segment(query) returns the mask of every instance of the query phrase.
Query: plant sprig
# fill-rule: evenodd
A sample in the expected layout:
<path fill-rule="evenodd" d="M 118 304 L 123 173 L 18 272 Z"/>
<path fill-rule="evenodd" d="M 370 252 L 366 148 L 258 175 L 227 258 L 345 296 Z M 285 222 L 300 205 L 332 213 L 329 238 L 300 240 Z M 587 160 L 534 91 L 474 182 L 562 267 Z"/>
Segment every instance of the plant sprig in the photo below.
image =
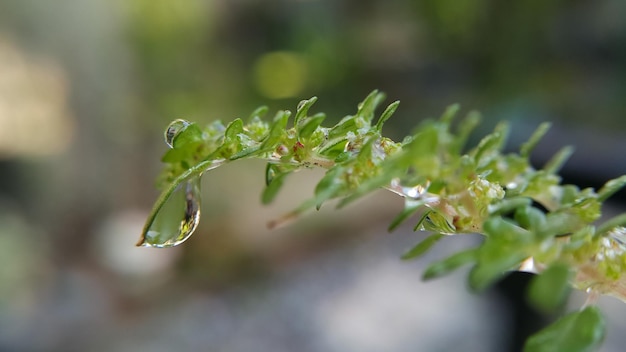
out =
<path fill-rule="evenodd" d="M 479 115 L 473 111 L 456 124 L 454 119 L 460 107 L 451 105 L 440 118 L 423 121 L 404 141 L 396 142 L 382 135 L 383 126 L 396 110 L 399 102 L 391 103 L 377 120 L 374 112 L 384 99 L 383 94 L 373 90 L 359 105 L 356 113 L 345 117 L 331 127 L 321 126 L 326 116 L 321 113 L 310 115 L 309 110 L 318 98 L 301 101 L 290 125 L 290 111 L 279 111 L 269 123 L 263 119 L 268 110 L 265 106 L 254 111 L 246 123 L 239 118 L 225 125 L 218 120 L 205 128 L 183 120 L 175 120 L 166 131 L 166 139 L 170 148 L 162 158 L 166 166 L 159 180 L 164 190 L 149 217 L 138 245 L 164 247 L 180 244 L 191 235 L 199 218 L 199 187 L 186 186 L 206 171 L 233 160 L 254 158 L 266 160 L 266 185 L 261 197 L 263 203 L 271 203 L 290 174 L 303 168 L 320 167 L 327 170 L 315 188 L 314 195 L 290 213 L 269 224 L 277 226 L 333 199 L 338 199 L 341 207 L 380 188 L 385 188 L 405 198 L 404 210 L 391 223 L 391 230 L 414 216 L 418 218 L 415 229 L 434 233 L 404 254 L 403 259 L 414 259 L 428 251 L 445 235 L 480 233 L 485 237 L 481 244 L 431 264 L 425 271 L 424 280 L 438 277 L 464 265 L 472 265 L 469 277 L 470 287 L 478 291 L 484 290 L 509 271 L 524 269 L 540 273 L 532 283 L 529 298 L 540 310 L 554 310 L 563 305 L 570 287 L 616 296 L 626 302 L 626 213 L 599 223 L 602 202 L 626 185 L 626 175 L 609 181 L 598 191 L 562 184 L 558 172 L 572 152 L 572 148 L 565 147 L 541 168 L 534 168 L 528 160 L 532 150 L 549 129 L 550 124 L 541 124 L 517 153 L 504 153 L 504 149 L 509 131 L 509 124 L 501 123 L 475 146 L 468 148 L 465 143 L 479 121 Z M 601 316 L 589 308 L 570 314 L 529 340 L 527 351 L 546 351 L 564 341 L 576 341 L 570 351 L 585 351 L 598 345 L 604 333 Z M 164 206 L 175 198 L 180 203 L 174 215 L 165 213 Z M 592 331 L 590 338 L 571 339 L 581 330 Z M 167 227 L 159 228 L 163 217 L 173 218 Z"/>

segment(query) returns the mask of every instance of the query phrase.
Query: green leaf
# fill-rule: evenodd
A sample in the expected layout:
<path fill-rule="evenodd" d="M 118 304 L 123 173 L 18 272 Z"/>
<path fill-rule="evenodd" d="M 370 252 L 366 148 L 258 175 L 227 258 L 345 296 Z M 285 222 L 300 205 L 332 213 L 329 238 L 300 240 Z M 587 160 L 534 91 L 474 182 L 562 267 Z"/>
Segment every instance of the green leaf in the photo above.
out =
<path fill-rule="evenodd" d="M 330 158 L 336 158 L 344 152 L 345 147 L 348 142 L 346 138 L 337 138 L 328 141 L 323 147 L 318 150 L 318 153 L 323 156 Z"/>
<path fill-rule="evenodd" d="M 522 145 L 520 149 L 520 155 L 523 157 L 528 157 L 532 151 L 543 137 L 547 133 L 551 126 L 551 124 L 546 122 L 539 125 L 537 129 L 536 129 L 528 140 L 524 143 Z"/>
<path fill-rule="evenodd" d="M 286 177 L 289 173 L 282 173 L 272 177 L 266 187 L 263 191 L 261 199 L 263 204 L 268 204 L 273 201 L 280 190 L 283 184 Z"/>
<path fill-rule="evenodd" d="M 431 122 L 426 124 L 415 133 L 412 140 L 404 147 L 410 151 L 406 155 L 407 158 L 414 159 L 415 157 L 422 158 L 426 156 L 431 156 L 436 155 L 439 143 L 439 134 L 436 125 Z"/>
<path fill-rule="evenodd" d="M 266 186 L 270 186 L 269 185 L 276 176 L 280 173 L 279 169 L 277 165 L 273 163 L 267 163 L 266 167 L 265 178 L 265 182 Z"/>
<path fill-rule="evenodd" d="M 237 118 L 227 125 L 225 133 L 224 131 L 225 142 L 227 140 L 232 140 L 236 139 L 239 134 L 243 133 L 243 121 L 239 118 Z"/>
<path fill-rule="evenodd" d="M 545 227 L 546 221 L 546 217 L 544 213 L 540 210 L 534 207 L 530 206 L 525 206 L 523 207 L 518 207 L 515 213 L 515 219 L 520 226 L 531 231 L 532 232 L 536 232 Z"/>
<path fill-rule="evenodd" d="M 522 207 L 529 206 L 532 202 L 531 198 L 523 197 L 516 197 L 514 198 L 505 199 L 489 206 L 489 211 L 490 215 L 503 215 L 512 212 L 512 211 Z"/>
<path fill-rule="evenodd" d="M 263 143 L 261 149 L 266 149 L 275 147 L 286 133 L 286 128 L 290 114 L 292 114 L 288 111 L 284 110 L 278 112 L 274 118 L 273 122 L 270 128 L 269 134 Z"/>
<path fill-rule="evenodd" d="M 388 228 L 389 233 L 393 230 L 407 219 L 421 209 L 425 202 L 412 202 L 411 204 L 407 204 L 400 214 L 392 221 Z M 339 204 L 342 206 L 344 204 Z"/>
<path fill-rule="evenodd" d="M 554 313 L 556 310 L 564 305 L 570 291 L 570 280 L 572 277 L 572 273 L 567 265 L 560 263 L 554 263 L 540 274 L 534 277 L 530 284 L 528 291 L 528 300 L 534 307 L 543 312 L 548 313 Z"/>
<path fill-rule="evenodd" d="M 450 124 L 455 116 L 458 112 L 460 108 L 460 104 L 453 104 L 448 106 L 440 118 L 440 121 L 445 124 L 448 125 Z"/>
<path fill-rule="evenodd" d="M 523 260 L 527 258 L 527 254 L 518 250 L 510 248 L 499 248 L 495 247 L 490 247 L 488 251 L 481 248 L 478 258 L 478 263 L 470 270 L 469 281 L 470 287 L 477 292 L 482 292 L 507 273 L 520 265 Z"/>
<path fill-rule="evenodd" d="M 267 106 L 261 106 L 256 109 L 250 114 L 249 119 L 251 121 L 255 119 L 256 118 L 262 118 L 268 113 L 269 109 Z"/>
<path fill-rule="evenodd" d="M 483 225 L 483 229 L 487 238 L 483 244 L 478 250 L 477 263 L 471 270 L 469 278 L 470 287 L 477 291 L 481 291 L 485 289 L 501 277 L 508 271 L 512 270 L 519 266 L 522 261 L 528 257 L 527 248 L 529 244 L 532 244 L 533 234 L 530 232 L 500 217 L 488 219 Z"/>
<path fill-rule="evenodd" d="M 360 116 L 360 117 L 365 119 L 368 123 L 372 121 L 374 114 L 375 110 L 380 103 L 384 100 L 385 96 L 383 93 L 378 92 L 378 90 L 373 90 L 358 106 L 358 110 L 356 116 Z"/>
<path fill-rule="evenodd" d="M 449 273 L 464 265 L 468 264 L 475 261 L 477 252 L 476 248 L 465 250 L 457 253 L 443 260 L 436 262 L 430 264 L 423 273 L 422 280 L 428 280 L 440 277 Z"/>
<path fill-rule="evenodd" d="M 544 167 L 544 170 L 549 174 L 556 174 L 562 167 L 569 158 L 574 152 L 574 148 L 570 146 L 567 146 L 562 148 L 548 161 Z"/>
<path fill-rule="evenodd" d="M 578 231 L 582 227 L 586 225 L 580 218 L 579 216 L 571 212 L 563 211 L 559 211 L 555 212 L 551 212 L 546 215 L 546 220 L 545 224 L 537 234 L 540 238 L 546 238 L 550 236 L 555 236 L 569 234 Z"/>
<path fill-rule="evenodd" d="M 483 230 L 488 239 L 496 241 L 500 243 L 517 243 L 515 244 L 528 243 L 531 239 L 531 233 L 527 230 L 520 227 L 513 223 L 508 221 L 501 217 L 492 217 L 485 221 L 483 225 Z"/>
<path fill-rule="evenodd" d="M 161 161 L 168 163 L 177 163 L 182 162 L 188 160 L 193 160 L 197 150 L 203 146 L 203 142 L 199 141 L 194 143 L 187 143 L 182 146 L 177 145 L 177 147 L 172 149 L 168 149 L 161 159 Z"/>
<path fill-rule="evenodd" d="M 294 118 L 294 126 L 298 126 L 300 125 L 300 121 L 306 117 L 309 109 L 317 100 L 317 97 L 313 97 L 307 100 L 303 100 L 298 104 L 296 114 Z"/>
<path fill-rule="evenodd" d="M 380 174 L 371 178 L 367 179 L 359 185 L 359 187 L 346 197 L 341 200 L 338 205 L 338 208 L 341 208 L 351 203 L 375 190 L 390 185 L 391 180 L 394 176 L 390 169 Z M 385 170 L 384 166 L 380 168 Z"/>
<path fill-rule="evenodd" d="M 299 129 L 298 134 L 301 139 L 308 139 L 313 133 L 320 125 L 326 117 L 326 115 L 322 113 L 319 113 L 301 123 L 302 126 Z"/>
<path fill-rule="evenodd" d="M 598 200 L 602 202 L 607 199 L 626 185 L 626 175 L 611 180 L 605 183 L 605 184 L 598 192 Z"/>
<path fill-rule="evenodd" d="M 532 336 L 527 341 L 524 347 L 524 352 L 588 352 L 596 350 L 601 343 L 605 335 L 605 323 L 603 318 L 597 307 L 590 306 L 580 311 L 574 312 L 562 317 L 556 322 Z"/>
<path fill-rule="evenodd" d="M 385 122 L 394 114 L 398 107 L 400 103 L 400 101 L 395 101 L 388 106 L 381 115 L 375 126 L 375 129 L 380 132 Z"/>
<path fill-rule="evenodd" d="M 509 125 L 503 122 L 498 124 L 492 133 L 486 136 L 481 140 L 476 148 L 472 152 L 476 164 L 480 166 L 486 165 L 493 157 L 493 156 L 503 148 L 509 133 Z"/>
<path fill-rule="evenodd" d="M 465 118 L 460 121 L 457 130 L 456 137 L 454 143 L 454 147 L 450 150 L 456 153 L 460 153 L 465 145 L 469 137 L 472 132 L 480 122 L 481 116 L 477 111 L 471 111 Z"/>
<path fill-rule="evenodd" d="M 450 222 L 448 218 L 441 213 L 437 211 L 431 211 L 428 215 L 423 223 L 426 230 L 429 231 L 442 233 L 451 234 L 455 233 L 456 229 L 452 223 Z"/>
<path fill-rule="evenodd" d="M 561 205 L 566 205 L 570 206 L 578 201 L 580 197 L 580 190 L 577 186 L 573 185 L 564 185 L 562 189 L 560 201 Z"/>
<path fill-rule="evenodd" d="M 329 130 L 328 137 L 329 140 L 339 139 L 344 140 L 346 139 L 349 132 L 356 132 L 359 127 L 356 122 L 356 116 L 346 116 L 341 120 L 334 126 Z"/>
<path fill-rule="evenodd" d="M 224 132 L 224 136 L 221 144 L 208 158 L 215 159 L 222 158 L 229 159 L 244 149 L 244 146 L 241 142 L 239 136 L 244 134 L 243 126 L 243 122 L 239 117 L 228 124 Z"/>
<path fill-rule="evenodd" d="M 345 183 L 341 180 L 340 176 L 345 172 L 345 168 L 337 165 L 327 171 L 324 177 L 320 180 L 316 186 L 314 191 L 315 195 L 317 210 L 321 207 L 322 203 L 326 201 L 339 195 L 343 191 L 345 187 Z"/>
<path fill-rule="evenodd" d="M 247 157 L 251 157 L 255 156 L 255 154 L 262 151 L 259 145 L 254 146 L 250 147 L 244 149 L 239 152 L 236 153 L 229 158 L 231 161 Z"/>
<path fill-rule="evenodd" d="M 334 160 L 334 162 L 338 164 L 341 163 L 348 161 L 349 159 L 353 157 L 353 153 L 349 152 L 342 152 L 336 156 Z"/>
<path fill-rule="evenodd" d="M 432 234 L 412 248 L 403 254 L 401 258 L 405 260 L 415 259 L 426 253 L 435 244 L 445 235 L 441 234 Z"/>
<path fill-rule="evenodd" d="M 617 227 L 621 227 L 626 226 L 626 213 L 622 213 L 606 221 L 601 225 L 597 228 L 596 234 L 601 235 L 603 235 Z"/>

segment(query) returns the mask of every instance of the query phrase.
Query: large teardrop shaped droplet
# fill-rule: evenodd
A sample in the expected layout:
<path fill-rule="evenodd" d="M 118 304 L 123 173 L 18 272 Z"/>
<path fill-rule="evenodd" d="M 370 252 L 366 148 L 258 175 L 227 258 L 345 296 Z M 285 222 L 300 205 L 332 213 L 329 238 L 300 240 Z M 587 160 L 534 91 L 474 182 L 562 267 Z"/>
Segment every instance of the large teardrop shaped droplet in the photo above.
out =
<path fill-rule="evenodd" d="M 170 148 L 174 148 L 174 142 L 177 136 L 186 128 L 192 123 L 182 119 L 176 119 L 169 124 L 164 133 L 165 142 Z"/>
<path fill-rule="evenodd" d="M 137 246 L 162 248 L 167 247 L 172 247 L 180 244 L 189 238 L 196 228 L 200 219 L 200 177 L 195 177 L 178 185 L 155 215 L 151 223 L 147 225 Z"/>

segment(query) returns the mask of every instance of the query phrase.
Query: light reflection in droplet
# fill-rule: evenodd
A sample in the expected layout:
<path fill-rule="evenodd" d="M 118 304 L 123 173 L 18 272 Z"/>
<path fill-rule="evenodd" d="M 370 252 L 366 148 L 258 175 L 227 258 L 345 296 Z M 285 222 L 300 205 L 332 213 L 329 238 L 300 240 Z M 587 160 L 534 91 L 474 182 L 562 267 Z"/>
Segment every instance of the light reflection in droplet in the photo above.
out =
<path fill-rule="evenodd" d="M 172 193 L 159 210 L 151 224 L 145 230 L 140 241 L 137 245 L 145 247 L 155 247 L 159 248 L 172 247 L 180 244 L 187 240 L 195 230 L 200 220 L 200 177 L 196 177 L 180 184 Z"/>
<path fill-rule="evenodd" d="M 166 143 L 170 148 L 174 148 L 174 143 L 176 138 L 186 127 L 190 125 L 190 122 L 182 119 L 177 119 L 172 121 L 166 129 L 164 133 L 164 138 Z"/>

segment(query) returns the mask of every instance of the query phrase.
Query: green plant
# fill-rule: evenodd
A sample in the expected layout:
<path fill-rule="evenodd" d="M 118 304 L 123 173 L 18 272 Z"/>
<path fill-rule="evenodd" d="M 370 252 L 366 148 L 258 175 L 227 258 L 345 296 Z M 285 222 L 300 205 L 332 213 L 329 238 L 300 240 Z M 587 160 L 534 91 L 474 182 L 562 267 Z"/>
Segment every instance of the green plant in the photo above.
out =
<path fill-rule="evenodd" d="M 272 202 L 288 174 L 303 168 L 320 167 L 328 170 L 316 186 L 313 197 L 269 226 L 275 226 L 314 208 L 319 208 L 325 201 L 339 198 L 339 208 L 381 187 L 404 197 L 404 210 L 391 222 L 390 231 L 414 215 L 419 219 L 413 228 L 434 233 L 403 255 L 403 259 L 415 259 L 427 251 L 445 235 L 480 233 L 485 237 L 481 244 L 429 265 L 423 275 L 424 279 L 436 278 L 464 265 L 472 265 L 468 284 L 476 291 L 484 290 L 510 270 L 530 269 L 538 273 L 530 287 L 527 298 L 540 310 L 553 311 L 562 306 L 572 287 L 590 292 L 590 298 L 605 293 L 626 300 L 626 280 L 621 276 L 626 270 L 626 214 L 622 214 L 598 224 L 602 202 L 626 184 L 626 176 L 609 181 L 598 191 L 562 184 L 557 172 L 572 152 L 571 148 L 563 148 L 541 169 L 534 169 L 528 160 L 531 151 L 549 128 L 549 124 L 541 124 L 517 153 L 503 153 L 508 131 L 507 123 L 502 123 L 472 148 L 465 147 L 468 137 L 479 121 L 478 113 L 471 113 L 452 127 L 459 106 L 450 106 L 439 120 L 426 120 L 400 143 L 382 136 L 382 127 L 399 105 L 394 101 L 375 122 L 375 110 L 385 97 L 375 90 L 361 102 L 355 115 L 347 116 L 331 127 L 321 127 L 325 114 L 308 114 L 316 98 L 301 101 L 289 128 L 290 111 L 279 111 L 270 123 L 261 120 L 268 108 L 262 107 L 253 112 L 247 124 L 238 118 L 225 126 L 218 121 L 204 128 L 183 120 L 176 120 L 166 129 L 165 138 L 170 148 L 162 158 L 166 165 L 160 180 L 164 188 L 147 221 L 138 246 L 168 247 L 180 244 L 191 235 L 198 223 L 200 211 L 200 177 L 204 172 L 238 159 L 254 158 L 267 160 L 266 187 L 262 194 L 262 203 Z M 599 346 L 604 335 L 604 322 L 592 298 L 581 310 L 570 313 L 529 339 L 525 351 L 587 351 Z"/>

